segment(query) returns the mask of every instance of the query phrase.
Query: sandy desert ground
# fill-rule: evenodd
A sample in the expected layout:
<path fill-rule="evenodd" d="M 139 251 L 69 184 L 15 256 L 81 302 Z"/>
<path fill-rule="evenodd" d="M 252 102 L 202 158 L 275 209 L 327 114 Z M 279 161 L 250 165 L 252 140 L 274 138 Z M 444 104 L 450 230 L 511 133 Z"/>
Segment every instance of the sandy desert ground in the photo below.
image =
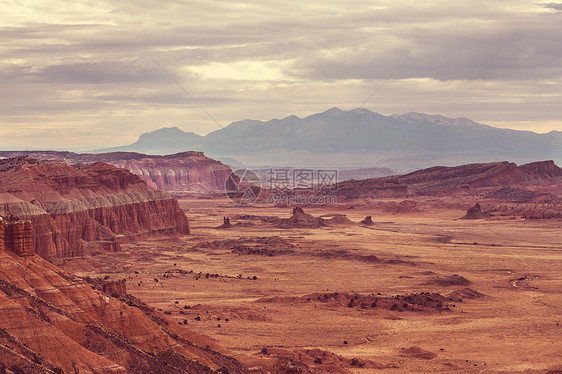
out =
<path fill-rule="evenodd" d="M 394 214 L 367 208 L 343 209 L 337 206 L 321 206 L 304 209 L 314 216 L 344 214 L 355 223 L 316 228 L 280 229 L 259 218 L 269 216 L 290 217 L 292 208 L 259 204 L 238 207 L 226 199 L 192 199 L 179 200 L 190 220 L 192 235 L 180 238 L 156 239 L 124 245 L 120 253 L 98 253 L 86 260 L 67 260 L 64 266 L 78 275 L 126 279 L 128 292 L 199 332 L 211 336 L 251 367 L 269 367 L 272 371 L 297 373 L 303 363 L 316 372 L 398 373 L 456 372 L 479 373 L 544 373 L 562 370 L 562 222 L 558 220 L 530 220 L 514 219 L 458 220 L 466 211 L 450 209 Z M 365 226 L 358 223 L 368 215 L 373 216 L 374 226 Z M 226 215 L 231 218 L 232 228 L 218 228 Z"/>

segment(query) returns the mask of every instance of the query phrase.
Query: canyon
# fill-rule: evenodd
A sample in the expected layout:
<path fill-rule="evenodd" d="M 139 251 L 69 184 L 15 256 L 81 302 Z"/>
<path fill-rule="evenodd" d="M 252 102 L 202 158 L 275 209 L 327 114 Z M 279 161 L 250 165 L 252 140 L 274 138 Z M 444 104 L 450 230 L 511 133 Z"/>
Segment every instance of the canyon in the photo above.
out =
<path fill-rule="evenodd" d="M 562 368 L 557 341 L 560 334 L 561 282 L 562 171 L 552 160 L 520 165 L 504 162 L 430 168 L 402 175 L 346 181 L 324 189 L 299 189 L 291 192 L 308 196 L 334 194 L 337 204 L 270 204 L 267 189 L 253 204 L 237 204 L 221 193 L 172 194 L 152 187 L 131 171 L 92 159 L 75 162 L 17 157 L 0 160 L 0 291 L 0 368 L 10 372 L 50 373 L 224 373 L 423 373 L 434 371 L 449 373 L 555 373 Z"/>
<path fill-rule="evenodd" d="M 488 373 L 547 374 L 562 369 L 558 341 L 562 303 L 560 274 L 562 242 L 561 218 L 523 218 L 519 215 L 477 215 L 476 219 L 460 219 L 482 197 L 450 195 L 437 197 L 377 198 L 333 205 L 283 206 L 260 201 L 245 205 L 235 204 L 226 198 L 200 199 L 188 197 L 179 200 L 181 206 L 189 211 L 192 235 L 163 241 L 156 238 L 125 244 L 119 253 L 106 252 L 86 260 L 70 259 L 62 267 L 78 276 L 126 278 L 127 292 L 165 313 L 175 321 L 214 338 L 244 364 L 264 373 Z M 481 208 L 486 212 L 490 207 L 487 201 Z"/>

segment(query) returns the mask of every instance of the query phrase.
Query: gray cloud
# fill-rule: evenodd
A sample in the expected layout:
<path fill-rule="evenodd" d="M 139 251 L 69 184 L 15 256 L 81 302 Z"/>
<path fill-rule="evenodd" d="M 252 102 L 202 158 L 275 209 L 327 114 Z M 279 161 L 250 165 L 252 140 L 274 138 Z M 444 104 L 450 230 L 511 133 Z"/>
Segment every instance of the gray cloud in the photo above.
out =
<path fill-rule="evenodd" d="M 370 41 L 365 38 L 357 45 L 343 46 L 335 53 L 331 50 L 313 50 L 309 54 L 302 56 L 295 66 L 299 76 L 312 76 L 322 79 L 384 79 L 390 76 L 410 52 L 412 57 L 407 66 L 399 73 L 398 78 L 432 78 L 441 80 L 462 79 L 519 79 L 523 76 L 530 78 L 545 78 L 562 75 L 562 50 L 556 46 L 562 44 L 562 33 L 551 31 L 556 30 L 562 31 L 559 20 L 552 17 L 544 17 L 540 24 L 520 22 L 505 22 L 480 25 L 472 22 L 452 28 L 448 25 L 441 27 L 430 27 L 426 25 L 416 25 L 395 31 L 392 36 L 396 41 L 385 47 L 386 36 L 374 33 Z"/>
<path fill-rule="evenodd" d="M 560 3 L 550 3 L 546 5 L 545 4 L 545 8 L 549 8 L 558 10 L 562 10 L 562 4 Z"/>
<path fill-rule="evenodd" d="M 402 2 L 323 1 L 306 4 L 292 0 L 267 2 L 257 1 L 169 1 L 138 0 L 116 4 L 107 0 L 94 4 L 77 1 L 71 6 L 55 0 L 49 6 L 38 9 L 2 5 L 6 21 L 0 22 L 0 75 L 3 85 L 0 95 L 0 147 L 8 147 L 5 134 L 10 134 L 11 142 L 17 140 L 13 128 L 18 125 L 39 130 L 63 128 L 67 138 L 75 134 L 96 148 L 98 128 L 105 130 L 115 145 L 134 140 L 139 133 L 152 130 L 164 124 L 205 133 L 216 127 L 146 53 L 150 53 L 224 124 L 244 118 L 266 119 L 294 114 L 305 115 L 334 106 L 356 107 L 411 54 L 410 60 L 370 105 L 370 109 L 384 113 L 421 111 L 468 117 L 483 122 L 487 120 L 523 126 L 520 122 L 529 119 L 529 128 L 555 129 L 562 112 L 555 103 L 561 99 L 562 63 L 562 28 L 559 17 L 560 4 L 538 4 L 523 0 L 506 3 L 477 0 L 465 3 L 456 1 Z M 49 137 L 44 130 L 42 139 L 47 145 L 68 144 L 60 135 Z"/>
<path fill-rule="evenodd" d="M 147 64 L 141 64 L 137 61 L 112 61 L 84 62 L 69 64 L 53 65 L 47 66 L 34 75 L 38 78 L 47 81 L 62 83 L 93 84 L 106 83 L 121 84 L 142 82 L 143 83 L 148 83 L 152 81 L 163 81 L 164 77 L 160 71 L 154 69 L 154 66 L 147 66 Z"/>

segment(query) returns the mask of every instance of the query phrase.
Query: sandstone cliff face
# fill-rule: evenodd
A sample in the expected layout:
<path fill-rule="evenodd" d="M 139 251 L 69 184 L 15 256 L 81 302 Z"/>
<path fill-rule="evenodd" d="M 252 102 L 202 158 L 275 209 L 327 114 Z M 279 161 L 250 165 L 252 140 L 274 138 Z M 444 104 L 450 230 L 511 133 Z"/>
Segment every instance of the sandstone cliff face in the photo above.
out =
<path fill-rule="evenodd" d="M 21 256 L 33 255 L 34 253 L 32 227 L 31 221 L 25 220 L 26 221 L 20 220 L 15 221 L 13 220 L 7 220 L 0 216 L 0 251 L 4 251 L 6 250 L 11 251 Z"/>
<path fill-rule="evenodd" d="M 118 299 L 94 289 L 82 279 L 72 277 L 38 256 L 20 257 L 10 251 L 0 252 L 0 367 L 18 368 L 27 373 L 46 373 L 62 369 L 67 373 L 208 373 L 216 372 L 245 373 L 246 369 L 236 360 L 227 356 L 209 339 L 176 324 L 130 296 L 122 296 Z"/>
<path fill-rule="evenodd" d="M 186 192 L 200 193 L 219 192 L 223 192 L 226 179 L 231 171 L 230 167 L 227 166 L 218 161 L 208 158 L 201 152 L 185 152 L 179 154 L 164 156 L 154 156 L 137 159 L 107 161 L 113 165 L 130 170 L 134 174 L 138 175 L 151 186 L 171 192 L 179 193 Z"/>
<path fill-rule="evenodd" d="M 36 253 L 47 259 L 71 257 L 84 255 L 84 241 L 98 241 L 101 246 L 118 241 L 127 241 L 139 236 L 189 234 L 189 224 L 177 201 L 166 192 L 150 188 L 138 177 L 123 169 L 116 168 L 101 162 L 73 167 L 61 162 L 38 161 L 26 158 L 0 160 L 0 215 L 6 216 L 10 214 L 31 220 L 33 225 L 33 240 Z"/>
<path fill-rule="evenodd" d="M 137 175 L 151 187 L 175 193 L 209 193 L 224 192 L 224 185 L 228 176 L 232 170 L 229 166 L 223 164 L 219 161 L 207 157 L 201 152 L 185 152 L 164 156 L 143 154 L 131 152 L 118 152 L 94 154 L 80 154 L 69 152 L 41 151 L 2 151 L 0 156 L 9 157 L 18 157 L 27 156 L 42 160 L 60 160 L 69 164 L 90 163 L 101 161 L 118 167 L 127 169 Z"/>

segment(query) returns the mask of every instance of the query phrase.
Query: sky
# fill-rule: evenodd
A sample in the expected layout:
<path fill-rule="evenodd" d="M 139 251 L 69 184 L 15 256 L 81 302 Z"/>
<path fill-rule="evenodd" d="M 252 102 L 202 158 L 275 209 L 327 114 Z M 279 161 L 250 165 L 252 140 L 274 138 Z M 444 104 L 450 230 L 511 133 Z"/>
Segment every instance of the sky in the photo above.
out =
<path fill-rule="evenodd" d="M 0 6 L 0 149 L 59 149 L 84 150 L 131 144 L 143 133 L 170 126 L 204 135 L 237 120 L 282 118 L 294 114 L 302 117 L 336 107 L 346 110 L 362 107 L 383 114 L 417 112 L 467 118 L 493 126 L 543 133 L 562 129 L 562 4 L 519 0 L 387 1 L 294 1 L 132 0 L 124 2 L 112 1 L 4 0 Z"/>

